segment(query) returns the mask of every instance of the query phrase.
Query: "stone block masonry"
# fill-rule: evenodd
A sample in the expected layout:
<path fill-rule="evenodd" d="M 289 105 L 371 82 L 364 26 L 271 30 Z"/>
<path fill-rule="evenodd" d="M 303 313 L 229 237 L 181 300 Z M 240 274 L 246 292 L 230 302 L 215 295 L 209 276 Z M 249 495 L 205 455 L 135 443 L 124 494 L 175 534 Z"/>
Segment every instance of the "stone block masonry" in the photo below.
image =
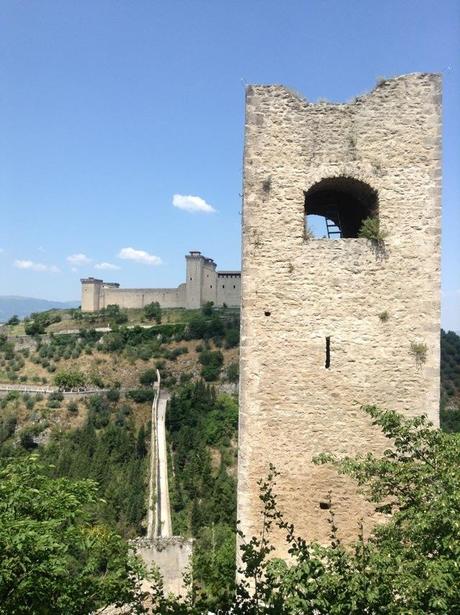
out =
<path fill-rule="evenodd" d="M 376 520 L 350 481 L 325 466 L 314 466 L 312 456 L 327 451 L 342 455 L 381 451 L 387 443 L 359 408 L 363 404 L 376 404 L 411 416 L 425 413 L 438 424 L 439 392 L 440 284 L 440 76 L 431 74 L 411 74 L 381 82 L 373 91 L 347 104 L 310 104 L 283 86 L 252 86 L 247 89 L 244 175 L 242 309 L 238 491 L 238 518 L 247 537 L 259 532 L 261 524 L 257 480 L 266 476 L 270 461 L 282 472 L 278 480 L 279 506 L 303 537 L 325 543 L 329 540 L 328 499 L 330 493 L 340 536 L 348 542 L 356 536 L 360 518 L 368 530 Z M 336 239 L 311 239 L 305 229 L 305 218 L 312 214 L 323 216 L 336 230 Z M 368 217 L 377 218 L 386 237 L 383 243 L 358 237 L 359 226 Z M 280 534 L 273 536 L 278 555 L 286 556 L 286 546 Z M 426 345 L 426 357 L 413 356 L 412 343 Z"/>

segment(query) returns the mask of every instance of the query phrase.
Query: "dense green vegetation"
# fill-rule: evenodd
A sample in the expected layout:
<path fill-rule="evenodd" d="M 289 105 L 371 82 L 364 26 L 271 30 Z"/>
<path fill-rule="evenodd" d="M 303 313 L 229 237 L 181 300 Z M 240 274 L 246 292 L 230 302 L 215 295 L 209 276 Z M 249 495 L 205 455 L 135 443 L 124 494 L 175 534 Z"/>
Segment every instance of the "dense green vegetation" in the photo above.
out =
<path fill-rule="evenodd" d="M 28 425 L 17 431 L 17 406 L 23 399 L 18 391 L 12 391 L 1 401 L 2 413 L 0 417 L 0 458 L 22 457 L 34 449 L 42 460 L 49 464 L 52 477 L 66 477 L 74 479 L 91 479 L 97 482 L 101 498 L 93 508 L 93 513 L 99 521 L 111 526 L 125 537 L 131 537 L 143 534 L 146 509 L 147 453 L 147 433 L 149 426 L 141 424 L 137 429 L 134 419 L 134 408 L 118 390 L 110 390 L 104 395 L 94 395 L 86 399 L 87 417 L 81 427 L 67 431 L 54 430 L 44 443 L 40 444 L 39 436 L 49 425 L 45 412 L 78 413 L 79 406 L 73 400 L 65 404 L 63 394 L 58 391 L 47 396 L 47 405 L 41 416 L 34 409 L 38 396 L 27 396 L 32 419 Z"/>
<path fill-rule="evenodd" d="M 98 519 L 114 527 L 126 538 L 144 534 L 143 523 L 146 511 L 147 454 L 145 429 L 142 425 L 137 431 L 133 418 L 133 409 L 125 402 L 110 402 L 107 396 L 95 395 L 88 399 L 88 416 L 83 426 L 65 433 L 56 433 L 50 443 L 40 449 L 41 457 L 53 465 L 52 477 L 68 477 L 74 479 L 93 479 L 98 485 L 100 494 L 102 498 L 94 508 Z"/>
<path fill-rule="evenodd" d="M 34 335 L 41 334 L 45 333 L 47 327 L 53 323 L 60 322 L 61 317 L 55 310 L 33 313 L 30 317 L 25 319 L 25 333 L 28 335 Z"/>
<path fill-rule="evenodd" d="M 441 405 L 440 412 L 441 426 L 445 431 L 454 432 L 460 432 L 460 336 L 452 331 L 445 332 L 442 329 L 441 334 Z"/>
<path fill-rule="evenodd" d="M 155 320 L 159 324 L 161 323 L 162 315 L 161 308 L 159 302 L 152 302 L 145 306 L 143 310 L 145 317 L 149 320 Z"/>
<path fill-rule="evenodd" d="M 206 590 L 210 601 L 219 603 L 228 596 L 233 586 L 235 558 L 236 496 L 236 484 L 234 476 L 238 411 L 236 402 L 229 395 L 216 396 L 214 388 L 202 382 L 183 384 L 172 397 L 167 416 L 168 435 L 172 450 L 170 479 L 171 499 L 174 533 L 196 538 L 194 557 L 194 578 L 196 586 Z"/>
<path fill-rule="evenodd" d="M 455 612 L 457 596 L 451 589 L 457 573 L 450 563 L 459 554 L 446 544 L 459 542 L 454 525 L 459 519 L 458 502 L 450 493 L 458 483 L 457 465 L 449 474 L 447 468 L 459 451 L 456 437 L 432 432 L 422 423 L 406 422 L 392 414 L 368 410 L 390 438 L 396 438 L 398 453 L 383 460 L 329 461 L 358 480 L 379 507 L 393 501 L 404 506 L 394 517 L 387 534 L 379 529 L 369 543 L 359 542 L 354 552 L 345 552 L 337 541 L 332 517 L 333 550 L 301 542 L 278 512 L 271 483 L 262 484 L 266 515 L 265 523 L 281 525 L 293 550 L 293 567 L 289 568 L 280 562 L 269 564 L 270 542 L 251 540 L 244 552 L 247 579 L 259 583 L 258 602 L 246 591 L 244 583 L 235 589 L 234 576 L 235 563 L 237 402 L 229 395 L 218 395 L 211 383 L 223 377 L 232 382 L 238 381 L 238 363 L 223 364 L 223 352 L 239 345 L 238 319 L 234 312 L 216 311 L 210 305 L 188 315 L 185 322 L 164 322 L 154 304 L 143 316 L 156 324 L 152 328 L 126 327 L 125 312 L 108 308 L 97 317 L 109 319 L 114 331 L 105 334 L 84 328 L 77 334 L 37 336 L 38 350 L 16 350 L 5 336 L 0 336 L 0 370 L 10 381 L 48 380 L 23 374 L 24 363 L 30 360 L 50 374 L 50 380 L 64 389 L 87 385 L 112 388 L 105 393 L 87 398 L 88 416 L 80 427 L 66 432 L 55 430 L 42 442 L 39 435 L 48 427 L 47 413 L 58 412 L 79 416 L 82 401 L 65 401 L 60 392 L 45 397 L 12 392 L 0 402 L 0 458 L 15 457 L 19 463 L 33 450 L 45 465 L 48 479 L 95 480 L 100 495 L 85 504 L 92 520 L 127 538 L 145 533 L 147 458 L 149 425 L 134 420 L 137 409 L 151 403 L 157 367 L 162 372 L 162 382 L 173 393 L 167 416 L 171 499 L 174 533 L 195 537 L 192 603 L 180 605 L 157 596 L 157 613 L 201 613 L 208 609 L 236 613 L 383 613 L 394 614 Z M 454 332 L 441 333 L 441 426 L 446 431 L 460 431 L 460 339 Z M 109 378 L 104 382 L 96 371 L 83 374 L 74 359 L 98 352 L 121 356 L 129 362 L 144 361 L 130 390 L 122 390 L 120 382 Z M 170 374 L 167 367 L 182 354 L 193 351 L 194 344 L 182 343 L 196 339 L 201 382 L 194 381 L 191 373 Z M 26 406 L 30 423 L 25 427 L 18 422 L 18 409 Z M 409 497 L 409 484 L 423 495 Z M 429 473 L 429 464 L 445 477 Z M 399 603 L 387 586 L 396 587 Z M 435 516 L 435 504 L 444 516 Z M 406 545 L 403 536 L 411 537 Z"/>
<path fill-rule="evenodd" d="M 128 603 L 132 605 L 131 613 L 142 613 L 140 588 L 140 565 L 128 554 L 128 545 L 110 528 L 94 519 L 93 509 L 99 505 L 96 483 L 88 480 L 73 481 L 65 478 L 50 479 L 50 468 L 40 463 L 36 455 L 0 462 L 0 615 L 20 615 L 24 614 L 47 615 L 55 614 L 78 615 L 93 613 L 112 604 L 120 605 Z"/>
<path fill-rule="evenodd" d="M 237 615 L 393 615 L 444 615 L 459 612 L 460 602 L 460 469 L 458 463 L 460 456 L 460 436 L 433 429 L 423 417 L 406 419 L 394 412 L 368 407 L 364 409 L 393 445 L 379 458 L 371 454 L 361 457 L 338 459 L 329 455 L 321 455 L 316 462 L 332 464 L 338 471 L 353 478 L 377 511 L 388 515 L 385 523 L 377 526 L 368 541 L 361 535 L 352 549 L 344 548 L 339 539 L 332 504 L 330 520 L 331 528 L 330 547 L 308 542 L 308 538 L 297 536 L 293 525 L 283 517 L 276 503 L 276 470 L 272 468 L 268 479 L 259 481 L 263 531 L 258 537 L 242 537 L 242 578 L 232 598 L 216 612 Z M 187 603 L 181 603 L 173 598 L 166 598 L 158 586 L 153 614 L 197 615 L 207 611 L 207 599 L 199 596 Z M 291 559 L 288 563 L 272 558 L 271 532 L 275 527 L 284 531 Z"/>

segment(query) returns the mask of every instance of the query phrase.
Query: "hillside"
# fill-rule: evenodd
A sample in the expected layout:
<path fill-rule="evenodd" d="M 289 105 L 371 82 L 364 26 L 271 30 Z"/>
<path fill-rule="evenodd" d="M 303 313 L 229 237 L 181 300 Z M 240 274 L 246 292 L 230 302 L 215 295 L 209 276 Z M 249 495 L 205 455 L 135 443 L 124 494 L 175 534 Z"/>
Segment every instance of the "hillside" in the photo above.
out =
<path fill-rule="evenodd" d="M 460 336 L 456 333 L 452 331 L 445 332 L 443 329 L 441 332 L 441 405 L 440 414 L 442 427 L 447 431 L 456 431 L 460 432 Z"/>
<path fill-rule="evenodd" d="M 217 596 L 228 591 L 234 577 L 236 501 L 236 442 L 238 408 L 235 394 L 238 371 L 239 316 L 236 310 L 214 310 L 209 306 L 201 310 L 188 311 L 182 310 L 104 310 L 97 314 L 82 314 L 76 310 L 43 312 L 13 326 L 2 327 L 0 337 L 0 383 L 32 388 L 61 386 L 51 394 L 15 391 L 5 392 L 0 404 L 0 456 L 16 456 L 34 450 L 54 465 L 54 477 L 93 478 L 99 483 L 102 499 L 95 508 L 97 518 L 114 526 L 126 539 L 144 534 L 146 521 L 147 462 L 150 443 L 150 414 L 156 368 L 160 370 L 163 386 L 171 390 L 172 398 L 168 415 L 170 486 L 174 532 L 195 537 L 195 581 Z M 212 553 L 221 563 L 210 568 L 209 559 Z"/>
<path fill-rule="evenodd" d="M 67 302 L 52 301 L 41 299 L 17 296 L 0 296 L 0 323 L 6 322 L 15 315 L 21 319 L 26 317 L 35 312 L 39 312 L 52 309 L 62 309 L 75 308 L 79 306 L 80 302 L 76 300 Z"/>
<path fill-rule="evenodd" d="M 218 605 L 231 590 L 235 555 L 236 490 L 236 463 L 238 408 L 235 392 L 238 374 L 239 314 L 234 310 L 213 310 L 209 305 L 201 310 L 159 310 L 154 306 L 146 311 L 110 308 L 95 314 L 81 314 L 79 310 L 47 311 L 14 325 L 2 328 L 0 336 L 0 383 L 21 385 L 25 387 L 61 387 L 52 393 L 11 391 L 3 394 L 0 404 L 0 456 L 18 456 L 32 450 L 54 465 L 53 475 L 95 479 L 99 484 L 103 499 L 95 508 L 96 517 L 115 527 L 125 538 L 145 534 L 147 471 L 152 391 L 156 368 L 160 369 L 163 385 L 173 393 L 167 416 L 172 517 L 174 533 L 195 537 L 194 576 L 197 587 L 205 587 Z M 460 338 L 454 332 L 441 334 L 442 354 L 442 390 L 441 419 L 443 428 L 449 431 L 460 431 Z"/>

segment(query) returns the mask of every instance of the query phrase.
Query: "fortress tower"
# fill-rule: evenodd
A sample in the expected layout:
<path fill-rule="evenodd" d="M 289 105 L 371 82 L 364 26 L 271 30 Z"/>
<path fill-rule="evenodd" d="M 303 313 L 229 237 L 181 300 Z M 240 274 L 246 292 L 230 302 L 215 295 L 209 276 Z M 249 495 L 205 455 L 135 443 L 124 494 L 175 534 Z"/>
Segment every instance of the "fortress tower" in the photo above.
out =
<path fill-rule="evenodd" d="M 247 91 L 245 153 L 244 158 L 244 197 L 238 496 L 238 518 L 247 537 L 260 532 L 261 519 L 256 480 L 266 476 L 270 461 L 282 472 L 277 482 L 280 508 L 304 538 L 328 542 L 328 494 L 330 490 L 340 535 L 347 541 L 356 535 L 359 518 L 369 527 L 374 521 L 367 503 L 357 494 L 352 483 L 328 467 L 313 465 L 311 457 L 327 450 L 341 455 L 380 451 L 387 443 L 360 409 L 362 404 L 374 404 L 410 415 L 425 413 L 437 425 L 439 402 L 440 278 L 440 77 L 432 74 L 412 74 L 381 82 L 373 91 L 347 104 L 309 103 L 282 86 L 250 86 Z M 376 217 L 386 237 L 383 243 L 358 237 L 363 220 Z M 310 238 L 305 229 L 306 218 L 312 214 L 324 218 L 324 238 Z M 287 553 L 281 536 L 274 537 L 278 555 Z"/>
<path fill-rule="evenodd" d="M 186 301 L 187 307 L 191 309 L 198 308 L 210 300 L 216 305 L 217 287 L 217 279 L 216 264 L 213 259 L 205 257 L 198 251 L 191 251 L 186 257 Z"/>

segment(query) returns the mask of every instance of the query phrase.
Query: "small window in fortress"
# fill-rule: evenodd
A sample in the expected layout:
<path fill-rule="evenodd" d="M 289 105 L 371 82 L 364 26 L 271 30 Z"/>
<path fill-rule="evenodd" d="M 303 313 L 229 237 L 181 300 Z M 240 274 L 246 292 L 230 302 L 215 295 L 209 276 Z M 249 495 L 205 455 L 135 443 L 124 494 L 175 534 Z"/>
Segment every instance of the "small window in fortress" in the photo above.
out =
<path fill-rule="evenodd" d="M 225 288 L 225 286 L 226 285 L 222 284 L 222 288 Z"/>
<path fill-rule="evenodd" d="M 333 177 L 324 179 L 313 185 L 305 194 L 305 235 L 307 239 L 322 238 L 336 239 L 345 238 L 357 238 L 363 221 L 369 217 L 374 217 L 378 215 L 378 206 L 377 193 L 368 184 L 349 177 Z"/>
<path fill-rule="evenodd" d="M 233 285 L 234 290 L 236 287 L 236 285 Z"/>

